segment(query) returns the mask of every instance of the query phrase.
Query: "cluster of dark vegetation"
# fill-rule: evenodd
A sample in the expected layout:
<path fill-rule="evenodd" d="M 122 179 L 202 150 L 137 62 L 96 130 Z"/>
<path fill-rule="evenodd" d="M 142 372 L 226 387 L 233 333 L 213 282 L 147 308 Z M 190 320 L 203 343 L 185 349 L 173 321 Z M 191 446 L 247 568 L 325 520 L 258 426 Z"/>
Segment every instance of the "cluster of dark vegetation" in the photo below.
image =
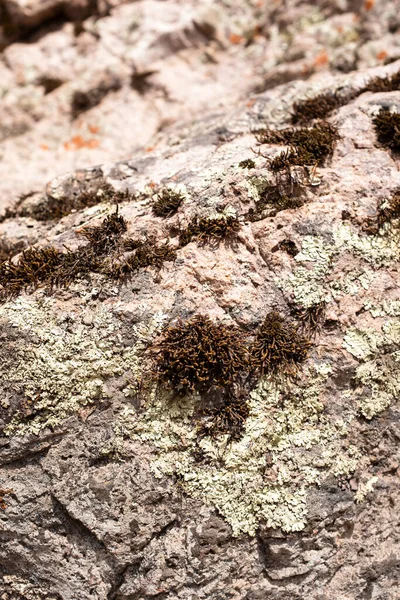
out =
<path fill-rule="evenodd" d="M 176 250 L 166 244 L 159 246 L 154 239 L 142 240 L 126 239 L 122 236 L 127 230 L 126 220 L 119 215 L 117 209 L 115 213 L 105 218 L 100 225 L 83 228 L 80 233 L 89 242 L 73 251 L 67 248 L 63 251 L 51 246 L 43 249 L 31 248 L 23 251 L 18 261 L 14 263 L 9 260 L 0 263 L 0 300 L 4 301 L 17 296 L 24 290 L 32 291 L 40 286 L 50 290 L 56 287 L 66 287 L 79 278 L 89 278 L 91 274 L 98 273 L 116 280 L 125 280 L 140 269 L 149 266 L 160 269 L 164 261 L 176 259 Z M 125 252 L 132 252 L 129 256 L 125 256 Z"/>
<path fill-rule="evenodd" d="M 104 273 L 109 277 L 121 281 L 129 279 L 133 274 L 143 268 L 150 267 L 161 269 L 164 262 L 176 260 L 176 250 L 166 243 L 159 245 L 154 237 L 150 237 L 145 240 L 139 240 L 131 239 L 125 240 L 123 247 L 125 250 L 134 251 L 128 258 L 121 260 L 113 260 L 108 267 L 104 269 Z"/>
<path fill-rule="evenodd" d="M 82 113 L 98 105 L 106 95 L 113 91 L 118 91 L 122 86 L 121 80 L 115 75 L 111 75 L 99 83 L 99 85 L 86 91 L 76 90 L 72 96 L 71 105 L 71 113 L 73 120 Z"/>
<path fill-rule="evenodd" d="M 327 157 L 332 155 L 338 138 L 338 133 L 337 128 L 327 122 L 321 121 L 309 128 L 290 128 L 278 131 L 268 130 L 257 133 L 256 138 L 259 144 L 283 144 L 289 146 L 289 149 L 283 152 L 271 161 L 270 166 L 272 171 L 280 171 L 295 166 L 310 165 L 321 164 Z"/>
<path fill-rule="evenodd" d="M 214 386 L 226 388 L 232 386 L 242 372 L 248 370 L 248 353 L 244 336 L 238 328 L 213 323 L 208 317 L 199 315 L 186 322 L 179 321 L 176 325 L 167 328 L 154 350 L 156 369 L 158 376 L 169 382 L 175 390 L 182 393 L 193 392 L 204 393 Z"/>
<path fill-rule="evenodd" d="M 381 108 L 377 116 L 373 120 L 378 140 L 382 145 L 387 147 L 394 151 L 400 151 L 400 113 L 391 112 L 388 108 Z"/>
<path fill-rule="evenodd" d="M 376 77 L 370 80 L 361 91 L 370 91 L 375 93 L 382 92 L 389 92 L 396 91 L 400 90 L 400 69 L 399 71 L 390 76 L 380 77 Z"/>
<path fill-rule="evenodd" d="M 306 359 L 311 342 L 305 335 L 301 335 L 297 327 L 293 323 L 287 322 L 278 312 L 270 312 L 258 330 L 254 341 L 250 349 L 252 365 L 256 372 L 262 376 L 271 373 L 285 372 L 287 374 L 293 374 L 300 363 Z"/>
<path fill-rule="evenodd" d="M 249 221 L 254 222 L 261 220 L 269 216 L 274 216 L 281 211 L 289 209 L 298 208 L 304 205 L 306 198 L 304 186 L 299 183 L 292 175 L 290 171 L 287 170 L 282 173 L 276 173 L 275 181 L 267 185 L 260 195 L 259 199 L 255 203 L 255 207 L 250 209 L 246 215 Z"/>
<path fill-rule="evenodd" d="M 238 163 L 238 165 L 239 167 L 245 169 L 243 168 L 251 169 L 255 168 L 255 164 L 254 160 L 249 158 L 250 159 L 246 159 Z"/>
<path fill-rule="evenodd" d="M 158 72 L 155 70 L 149 70 L 139 71 L 135 70 L 131 75 L 130 85 L 132 89 L 136 90 L 140 95 L 144 95 L 148 91 L 150 90 L 152 86 L 149 80 L 151 76 Z"/>
<path fill-rule="evenodd" d="M 363 223 L 363 230 L 369 234 L 377 234 L 380 229 L 387 223 L 400 227 L 400 189 L 395 191 L 389 199 L 384 201 L 379 207 L 375 216 L 366 218 Z"/>
<path fill-rule="evenodd" d="M 152 207 L 153 213 L 158 217 L 169 217 L 175 214 L 178 210 L 184 200 L 184 196 L 182 193 L 174 191 L 165 187 L 164 189 L 157 194 L 157 199 L 154 203 Z"/>
<path fill-rule="evenodd" d="M 292 313 L 293 315 L 299 323 L 299 330 L 309 335 L 319 333 L 325 321 L 326 307 L 326 301 L 322 301 L 309 307 L 304 307 L 294 306 Z"/>
<path fill-rule="evenodd" d="M 305 335 L 300 334 L 298 327 L 276 312 L 270 312 L 253 337 L 243 332 L 237 327 L 214 323 L 208 317 L 200 315 L 185 322 L 180 321 L 166 329 L 150 351 L 154 364 L 154 375 L 169 385 L 179 394 L 183 394 L 196 392 L 202 395 L 203 403 L 200 415 L 208 418 L 199 429 L 201 435 L 216 435 L 220 433 L 229 433 L 231 437 L 240 437 L 248 414 L 247 396 L 260 376 L 294 375 L 299 365 L 305 360 L 312 341 Z"/>
<path fill-rule="evenodd" d="M 326 119 L 337 109 L 345 105 L 366 91 L 376 92 L 388 92 L 400 90 L 400 71 L 399 71 L 390 76 L 380 77 L 375 77 L 370 80 L 363 86 L 357 90 L 353 90 L 348 92 L 330 91 L 321 93 L 314 97 L 299 101 L 293 104 L 293 110 L 291 119 L 293 124 L 306 123 L 316 119 Z"/>
<path fill-rule="evenodd" d="M 26 246 L 25 241 L 11 242 L 4 237 L 0 237 L 0 263 L 11 260 L 11 258 L 21 252 Z"/>
<path fill-rule="evenodd" d="M 200 411 L 199 418 L 204 420 L 199 423 L 198 434 L 199 438 L 207 436 L 215 438 L 221 435 L 228 435 L 231 440 L 238 440 L 243 436 L 246 421 L 249 415 L 249 409 L 247 401 L 247 392 L 242 388 L 235 388 L 235 391 L 229 390 L 222 390 L 221 394 L 215 394 L 216 403 L 204 408 Z M 208 394 L 207 401 L 212 403 L 214 399 L 212 394 Z"/>
<path fill-rule="evenodd" d="M 293 110 L 291 119 L 293 124 L 306 123 L 316 119 L 325 119 L 330 116 L 333 111 L 347 104 L 358 95 L 359 92 L 353 92 L 343 93 L 328 91 L 311 98 L 309 98 L 293 103 Z"/>
<path fill-rule="evenodd" d="M 222 215 L 215 218 L 199 217 L 197 216 L 193 218 L 185 229 L 181 230 L 179 238 L 180 247 L 185 246 L 194 240 L 205 242 L 211 240 L 217 242 L 225 238 L 231 238 L 236 235 L 240 228 L 240 224 L 239 219 L 235 216 L 226 216 Z"/>
<path fill-rule="evenodd" d="M 77 194 L 72 194 L 61 198 L 47 197 L 40 202 L 30 207 L 22 208 L 16 212 L 16 216 L 28 216 L 40 221 L 58 220 L 67 215 L 72 213 L 98 204 L 104 202 L 117 205 L 132 199 L 132 195 L 128 190 L 120 191 L 116 191 L 107 183 L 101 180 L 94 186 L 88 188 Z"/>
<path fill-rule="evenodd" d="M 292 257 L 296 256 L 299 252 L 299 251 L 296 245 L 292 240 L 288 239 L 284 239 L 279 242 L 273 249 L 272 247 L 272 252 L 283 251 L 285 251 L 288 255 Z"/>

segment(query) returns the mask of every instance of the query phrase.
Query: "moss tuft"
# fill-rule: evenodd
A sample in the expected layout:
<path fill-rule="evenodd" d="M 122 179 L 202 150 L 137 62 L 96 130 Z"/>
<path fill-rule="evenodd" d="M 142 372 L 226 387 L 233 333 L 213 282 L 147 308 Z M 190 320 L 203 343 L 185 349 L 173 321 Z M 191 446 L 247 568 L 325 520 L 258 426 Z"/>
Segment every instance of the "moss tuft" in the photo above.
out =
<path fill-rule="evenodd" d="M 298 321 L 300 325 L 300 329 L 306 333 L 315 334 L 319 332 L 325 320 L 326 306 L 326 301 L 322 301 L 307 307 L 301 307 L 295 309 L 295 316 Z"/>
<path fill-rule="evenodd" d="M 185 229 L 180 232 L 179 242 L 181 247 L 185 246 L 193 240 L 206 241 L 211 239 L 216 241 L 236 235 L 240 228 L 240 222 L 236 216 L 229 216 L 222 215 L 213 218 L 201 217 L 202 218 L 195 216 Z"/>
<path fill-rule="evenodd" d="M 245 339 L 241 331 L 235 327 L 213 323 L 207 316 L 199 315 L 186 322 L 179 321 L 176 325 L 168 327 L 162 337 L 152 350 L 155 362 L 155 369 L 158 377 L 170 383 L 177 392 L 184 394 L 190 392 L 206 393 L 213 386 L 226 388 L 232 386 L 239 377 L 242 372 L 248 370 L 248 353 Z"/>
<path fill-rule="evenodd" d="M 72 213 L 98 204 L 104 202 L 117 205 L 133 198 L 132 194 L 127 190 L 121 191 L 117 191 L 104 181 L 102 180 L 92 187 L 89 187 L 78 194 L 57 198 L 50 196 L 41 201 L 33 206 L 23 207 L 15 212 L 14 216 L 31 217 L 38 221 L 43 221 L 58 220 L 67 215 Z"/>
<path fill-rule="evenodd" d="M 370 80 L 362 91 L 370 91 L 375 93 L 382 92 L 389 92 L 396 91 L 400 90 L 400 69 L 399 71 L 390 76 L 380 77 L 376 77 Z"/>
<path fill-rule="evenodd" d="M 400 113 L 394 113 L 386 108 L 381 108 L 377 116 L 373 119 L 378 141 L 384 146 L 396 151 L 400 150 Z"/>
<path fill-rule="evenodd" d="M 292 240 L 286 238 L 278 243 L 273 249 L 272 247 L 272 252 L 283 251 L 285 251 L 289 256 L 294 257 L 299 253 L 299 250 L 296 245 Z"/>
<path fill-rule="evenodd" d="M 106 217 L 102 223 L 97 226 L 87 227 L 81 230 L 80 234 L 84 236 L 89 242 L 92 250 L 96 253 L 103 253 L 108 252 L 116 247 L 119 243 L 119 239 L 123 233 L 127 232 L 127 224 L 125 219 L 118 214 L 118 208 L 116 212 Z"/>
<path fill-rule="evenodd" d="M 309 98 L 293 103 L 293 110 L 291 119 L 293 124 L 309 122 L 314 119 L 326 119 L 336 109 L 349 103 L 360 92 L 341 94 L 336 91 L 335 92 L 329 91 L 320 94 L 312 98 Z"/>
<path fill-rule="evenodd" d="M 89 243 L 73 251 L 66 249 L 65 253 L 52 246 L 43 249 L 31 248 L 24 251 L 19 259 L 15 264 L 9 260 L 0 264 L 0 300 L 4 301 L 17 296 L 24 290 L 32 291 L 41 286 L 51 290 L 55 287 L 66 287 L 79 277 L 89 277 L 93 273 L 99 273 L 113 279 L 122 280 L 127 278 L 141 268 L 149 266 L 161 267 L 164 261 L 175 260 L 177 250 L 166 244 L 158 246 L 153 237 L 145 241 L 130 239 L 124 239 L 123 235 L 127 230 L 127 224 L 124 218 L 118 214 L 118 208 L 116 212 L 106 217 L 100 225 L 81 229 L 80 234 L 87 239 Z M 121 260 L 120 255 L 129 251 L 134 251 L 133 255 Z"/>
<path fill-rule="evenodd" d="M 152 209 L 154 214 L 158 217 L 169 217 L 175 214 L 178 210 L 184 200 L 184 196 L 182 193 L 166 188 L 157 194 L 157 199 L 153 205 Z"/>
<path fill-rule="evenodd" d="M 273 311 L 267 315 L 263 323 L 258 330 L 250 351 L 252 364 L 256 371 L 262 376 L 270 374 L 275 374 L 279 372 L 293 374 L 300 363 L 306 359 L 308 351 L 311 345 L 311 341 L 299 333 L 298 328 L 293 324 L 287 321 L 278 313 Z"/>
<path fill-rule="evenodd" d="M 238 165 L 239 167 L 245 169 L 243 168 L 252 169 L 256 167 L 255 163 L 253 159 L 246 159 L 238 163 Z"/>
<path fill-rule="evenodd" d="M 261 144 L 284 144 L 289 146 L 288 150 L 275 157 L 271 162 L 270 168 L 274 171 L 278 171 L 286 169 L 293 165 L 300 165 L 320 164 L 329 156 L 333 153 L 338 137 L 338 131 L 334 126 L 326 122 L 320 122 L 310 128 L 291 128 L 278 131 L 267 130 L 257 134 L 257 141 Z"/>
<path fill-rule="evenodd" d="M 150 237 L 146 240 L 139 240 L 129 239 L 124 241 L 124 248 L 130 250 L 134 251 L 134 254 L 121 261 L 113 261 L 109 267 L 105 269 L 105 273 L 112 278 L 119 280 L 123 280 L 128 279 L 139 270 L 150 266 L 160 270 L 164 262 L 173 261 L 176 259 L 176 249 L 167 244 L 158 245 L 154 237 Z"/>

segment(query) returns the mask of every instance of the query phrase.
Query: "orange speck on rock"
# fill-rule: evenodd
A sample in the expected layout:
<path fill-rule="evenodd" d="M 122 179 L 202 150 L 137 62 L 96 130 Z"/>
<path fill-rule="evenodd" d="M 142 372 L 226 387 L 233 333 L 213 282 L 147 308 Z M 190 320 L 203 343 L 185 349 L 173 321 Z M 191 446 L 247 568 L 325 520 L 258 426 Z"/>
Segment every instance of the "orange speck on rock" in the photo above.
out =
<path fill-rule="evenodd" d="M 322 66 L 326 65 L 329 61 L 329 58 L 327 53 L 326 50 L 323 50 L 315 57 L 314 62 L 314 66 Z"/>
<path fill-rule="evenodd" d="M 98 126 L 90 125 L 88 127 L 89 131 L 93 134 L 97 134 L 99 132 L 99 128 Z"/>
<path fill-rule="evenodd" d="M 377 59 L 382 61 L 386 59 L 388 57 L 388 53 L 384 50 L 383 50 L 379 52 L 378 52 L 376 56 Z"/>
<path fill-rule="evenodd" d="M 246 104 L 246 105 L 248 108 L 252 108 L 254 105 L 256 101 L 256 99 L 254 98 L 250 99 Z"/>
<path fill-rule="evenodd" d="M 153 189 L 157 187 L 157 184 L 153 181 L 152 180 L 149 184 L 149 187 Z"/>
<path fill-rule="evenodd" d="M 375 0 L 365 0 L 364 6 L 365 10 L 369 11 L 373 8 L 375 4 Z"/>
<path fill-rule="evenodd" d="M 96 148 L 100 145 L 100 141 L 93 138 L 89 139 L 86 139 L 79 135 L 77 135 L 72 137 L 69 141 L 64 143 L 64 148 L 67 150 L 77 150 L 85 148 L 92 149 Z"/>
<path fill-rule="evenodd" d="M 243 40 L 244 38 L 240 35 L 233 33 L 232 32 L 229 36 L 229 41 L 233 44 L 240 44 Z"/>
<path fill-rule="evenodd" d="M 49 150 L 49 146 L 46 144 L 40 144 L 40 146 L 39 147 L 43 150 L 47 150 L 45 151 Z"/>
<path fill-rule="evenodd" d="M 152 152 L 155 148 L 157 146 L 150 146 L 146 148 L 145 151 L 148 152 Z"/>

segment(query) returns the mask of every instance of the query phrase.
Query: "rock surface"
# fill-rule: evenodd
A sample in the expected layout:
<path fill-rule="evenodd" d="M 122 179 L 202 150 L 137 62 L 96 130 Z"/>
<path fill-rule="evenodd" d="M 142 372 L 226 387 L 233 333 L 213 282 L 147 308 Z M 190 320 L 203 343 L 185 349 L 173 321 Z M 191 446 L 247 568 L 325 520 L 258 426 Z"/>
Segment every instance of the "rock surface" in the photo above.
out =
<path fill-rule="evenodd" d="M 75 279 L 66 287 L 29 287 L 0 305 L 0 599 L 135 600 L 156 599 L 397 600 L 400 574 L 399 468 L 400 252 L 399 215 L 391 208 L 400 184 L 398 155 L 378 142 L 374 119 L 383 107 L 400 113 L 400 90 L 374 92 L 368 82 L 399 73 L 400 62 L 375 66 L 396 56 L 398 13 L 395 2 L 379 2 L 379 20 L 374 2 L 295 3 L 265 7 L 260 3 L 181 3 L 148 1 L 116 5 L 80 24 L 54 22 L 35 39 L 7 45 L 3 58 L 3 120 L 1 199 L 6 212 L 0 225 L 0 239 L 15 266 L 21 259 L 19 243 L 77 253 L 87 243 L 81 234 L 115 212 L 113 191 L 120 192 L 118 214 L 127 221 L 123 237 L 165 243 L 176 252 L 175 260 L 138 269 L 123 283 L 97 272 Z M 248 391 L 249 414 L 239 437 L 198 435 L 210 417 L 198 410 L 211 398 L 175 395 L 166 383 L 155 382 L 148 350 L 168 326 L 199 314 L 242 331 L 250 340 L 269 312 L 278 310 L 289 323 L 305 324 L 305 314 L 321 321 L 308 336 L 312 343 L 307 359 L 292 378 L 260 377 Z M 348 98 L 326 118 L 339 134 L 332 153 L 323 160 L 289 167 L 291 187 L 301 189 L 301 201 L 291 208 L 274 203 L 268 191 L 286 175 L 271 172 L 271 160 L 284 151 L 281 145 L 257 142 L 255 130 L 289 128 L 295 103 L 324 91 Z M 240 229 L 231 239 L 178 241 L 195 217 L 222 220 L 238 218 Z M 175 215 L 155 217 L 152 207 L 162 189 L 177 191 L 183 200 Z M 35 3 L 8 2 L 24 10 Z M 250 89 L 262 84 L 266 89 L 258 95 Z"/>

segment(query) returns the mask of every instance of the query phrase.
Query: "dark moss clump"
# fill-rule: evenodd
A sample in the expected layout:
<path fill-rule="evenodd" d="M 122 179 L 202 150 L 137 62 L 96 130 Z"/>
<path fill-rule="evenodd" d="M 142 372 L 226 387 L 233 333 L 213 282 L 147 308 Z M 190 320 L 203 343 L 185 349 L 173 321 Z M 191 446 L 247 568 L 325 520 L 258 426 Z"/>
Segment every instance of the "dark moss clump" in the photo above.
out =
<path fill-rule="evenodd" d="M 113 261 L 110 266 L 106 269 L 106 274 L 115 279 L 120 280 L 128 279 L 135 273 L 143 268 L 150 267 L 154 267 L 160 270 L 164 262 L 173 261 L 177 258 L 176 249 L 167 244 L 157 245 L 155 238 L 151 237 L 144 241 L 131 239 L 125 240 L 124 245 L 125 250 L 130 250 L 134 252 L 131 256 L 121 261 Z"/>
<path fill-rule="evenodd" d="M 90 243 L 91 249 L 96 253 L 103 254 L 112 250 L 120 243 L 119 239 L 123 233 L 127 232 L 127 224 L 125 218 L 118 214 L 118 208 L 115 213 L 107 216 L 100 225 L 85 228 L 80 232 Z"/>
<path fill-rule="evenodd" d="M 199 315 L 184 323 L 180 321 L 175 325 L 168 328 L 164 333 L 162 338 L 153 350 L 157 375 L 168 382 L 178 392 L 183 393 L 194 392 L 203 393 L 208 391 L 212 387 L 230 388 L 239 377 L 242 372 L 248 370 L 248 354 L 244 337 L 236 327 L 213 323 L 208 317 Z"/>
<path fill-rule="evenodd" d="M 151 76 L 158 72 L 154 70 L 150 70 L 140 71 L 135 70 L 132 74 L 130 84 L 132 89 L 136 90 L 140 95 L 144 95 L 150 90 L 152 86 L 149 80 Z"/>
<path fill-rule="evenodd" d="M 178 210 L 184 200 L 184 196 L 180 193 L 167 188 L 164 188 L 161 192 L 157 194 L 157 199 L 153 205 L 152 209 L 154 214 L 159 217 L 169 217 L 175 214 Z"/>
<path fill-rule="evenodd" d="M 292 257 L 296 256 L 299 252 L 299 251 L 296 245 L 296 243 L 289 239 L 285 239 L 281 241 L 273 248 L 272 247 L 272 252 L 281 251 L 285 251 L 286 253 Z"/>
<path fill-rule="evenodd" d="M 306 197 L 304 187 L 297 182 L 292 176 L 290 171 L 285 171 L 284 174 L 277 174 L 275 182 L 268 184 L 261 194 L 259 200 L 256 201 L 255 208 L 250 209 L 247 214 L 247 218 L 252 222 L 258 221 L 269 216 L 274 216 L 281 211 L 289 209 L 299 208 L 304 205 Z"/>
<path fill-rule="evenodd" d="M 99 83 L 99 85 L 86 91 L 76 90 L 73 94 L 71 102 L 71 113 L 73 120 L 82 113 L 98 105 L 103 99 L 106 96 L 113 91 L 118 91 L 122 86 L 121 80 L 116 75 L 111 75 Z"/>
<path fill-rule="evenodd" d="M 309 128 L 301 128 L 295 129 L 291 128 L 279 131 L 273 131 L 269 130 L 262 132 L 257 135 L 257 139 L 260 144 L 284 144 L 289 146 L 288 150 L 282 153 L 272 160 L 270 166 L 271 170 L 278 171 L 286 169 L 293 165 L 305 165 L 320 164 L 329 156 L 333 153 L 338 137 L 337 129 L 329 123 L 325 122 L 321 122 Z"/>
<path fill-rule="evenodd" d="M 300 307 L 295 309 L 295 316 L 299 323 L 300 329 L 306 333 L 315 334 L 319 332 L 325 321 L 326 307 L 326 303 L 323 301 L 320 302 L 309 307 Z"/>
<path fill-rule="evenodd" d="M 256 167 L 254 160 L 249 158 L 250 159 L 246 159 L 238 163 L 238 165 L 239 167 L 244 169 L 245 168 L 252 169 Z"/>
<path fill-rule="evenodd" d="M 67 285 L 75 277 L 83 271 L 83 264 L 81 257 L 72 252 L 63 253 L 54 247 L 50 247 L 41 249 L 31 248 L 24 251 L 16 264 L 10 261 L 0 264 L 0 299 L 4 301 L 17 296 L 24 290 L 32 290 L 43 285 L 50 288 L 57 286 Z M 87 269 L 87 265 L 85 265 L 85 272 Z"/>
<path fill-rule="evenodd" d="M 395 151 L 400 150 L 400 113 L 394 113 L 386 108 L 381 108 L 377 116 L 373 119 L 378 141 L 383 145 Z"/>
<path fill-rule="evenodd" d="M 279 372 L 289 374 L 293 374 L 300 363 L 306 359 L 308 351 L 311 345 L 311 341 L 299 333 L 298 328 L 293 324 L 286 321 L 278 312 L 271 312 L 267 316 L 263 323 L 258 330 L 250 351 L 252 364 L 256 372 L 262 376 L 268 374 L 275 374 Z"/>
<path fill-rule="evenodd" d="M 235 393 L 230 390 L 224 390 L 222 398 L 218 398 L 214 406 L 201 412 L 200 417 L 205 418 L 205 422 L 201 423 L 198 430 L 199 439 L 205 436 L 215 438 L 221 435 L 228 435 L 230 440 L 239 440 L 242 436 L 244 431 L 245 423 L 249 415 L 249 408 L 247 402 L 247 393 L 242 390 Z"/>
<path fill-rule="evenodd" d="M 366 218 L 363 223 L 363 230 L 369 234 L 376 235 L 381 227 L 382 227 L 387 223 L 391 223 L 395 226 L 400 227 L 400 190 L 396 190 L 391 197 L 391 198 L 383 202 L 379 208 L 375 216 Z"/>
<path fill-rule="evenodd" d="M 341 94 L 336 91 L 335 92 L 327 91 L 329 92 L 322 93 L 312 98 L 308 98 L 300 101 L 293 104 L 292 121 L 293 124 L 309 122 L 314 119 L 325 119 L 330 116 L 333 111 L 349 103 L 353 98 L 357 96 L 359 92 Z"/>
<path fill-rule="evenodd" d="M 390 76 L 380 77 L 376 77 L 370 80 L 366 85 L 362 91 L 370 91 L 375 93 L 382 92 L 387 92 L 396 91 L 400 90 L 400 70 L 394 74 Z"/>
<path fill-rule="evenodd" d="M 168 245 L 158 245 L 154 239 L 143 241 L 122 238 L 127 229 L 126 220 L 117 212 L 105 218 L 99 226 L 86 227 L 79 233 L 87 239 L 88 243 L 73 252 L 67 248 L 63 252 L 51 246 L 43 249 L 30 248 L 24 251 L 18 261 L 14 263 L 10 260 L 0 263 L 0 300 L 4 301 L 17 296 L 24 290 L 33 290 L 41 286 L 51 290 L 55 287 L 66 287 L 78 278 L 83 277 L 89 278 L 92 273 L 98 273 L 113 279 L 123 280 L 140 269 L 151 265 L 160 269 L 164 261 L 174 260 L 176 256 L 176 250 Z M 135 252 L 127 258 L 119 258 L 126 252 Z"/>
<path fill-rule="evenodd" d="M 37 204 L 27 208 L 23 208 L 16 213 L 20 216 L 28 216 L 40 221 L 58 220 L 67 215 L 72 213 L 104 202 L 117 205 L 126 201 L 132 199 L 132 195 L 128 190 L 122 191 L 115 191 L 108 183 L 101 181 L 95 186 L 87 189 L 77 194 L 73 194 L 60 198 L 54 198 L 50 196 L 46 198 Z"/>
<path fill-rule="evenodd" d="M 193 240 L 205 241 L 210 240 L 218 241 L 236 235 L 240 228 L 240 222 L 236 216 L 222 216 L 216 218 L 196 217 L 192 220 L 184 230 L 180 232 L 179 242 L 181 247 L 185 246 Z"/>

